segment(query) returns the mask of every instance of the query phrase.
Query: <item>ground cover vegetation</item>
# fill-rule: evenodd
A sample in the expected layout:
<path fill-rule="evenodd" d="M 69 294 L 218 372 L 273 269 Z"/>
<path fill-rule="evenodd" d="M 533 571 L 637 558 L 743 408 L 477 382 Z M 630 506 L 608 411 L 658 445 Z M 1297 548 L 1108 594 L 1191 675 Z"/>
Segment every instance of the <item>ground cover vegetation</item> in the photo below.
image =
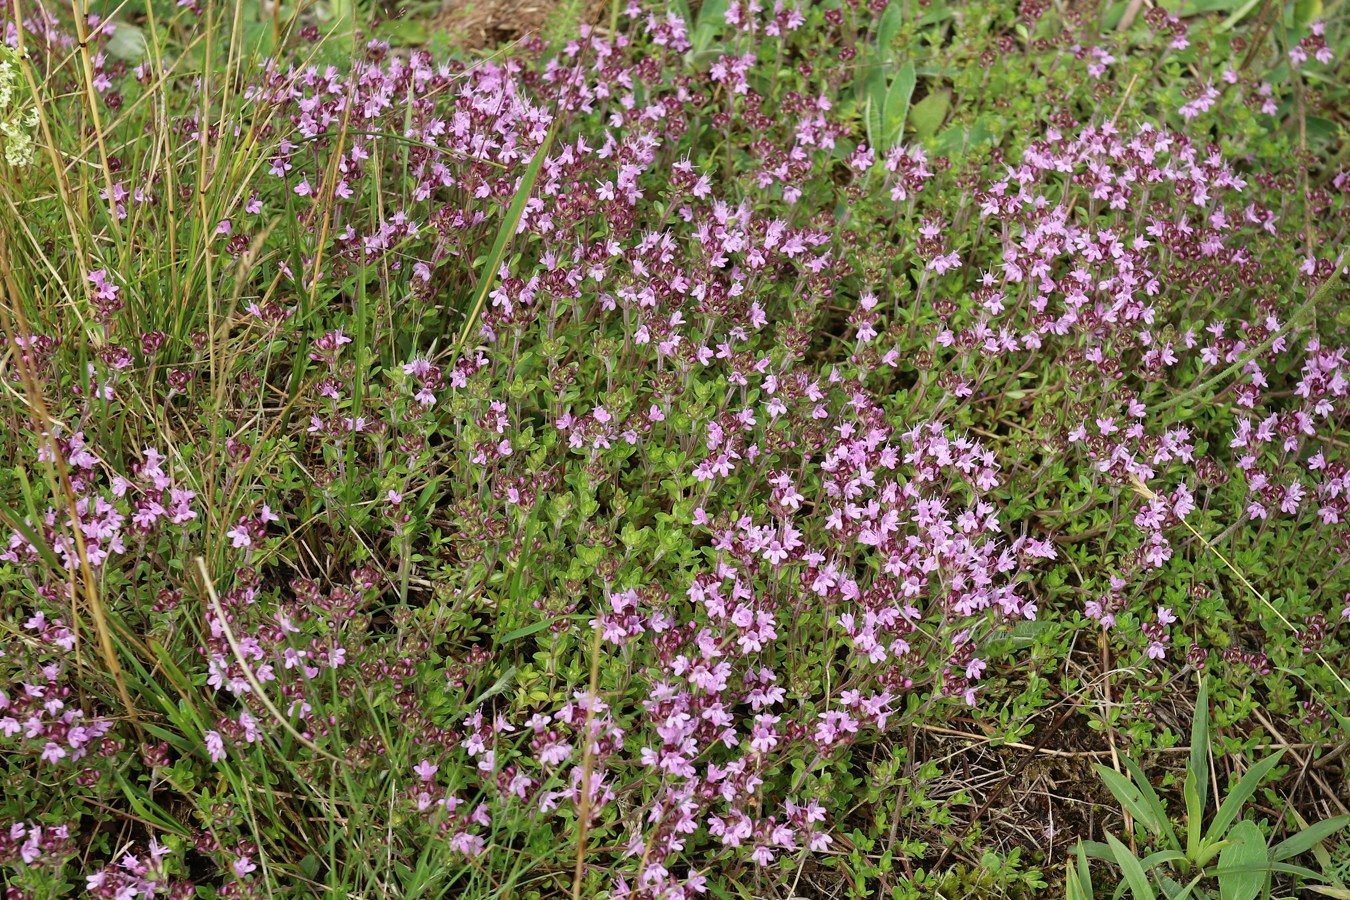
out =
<path fill-rule="evenodd" d="M 0 417 L 0 868 L 13 896 L 691 898 L 1070 896 L 1347 896 L 1350 595 L 1350 378 L 1347 252 L 1350 200 L 1345 3 L 1197 0 L 1167 4 L 904 0 L 614 5 L 598 27 L 572 21 L 491 55 L 460 52 L 383 8 L 161 2 L 75 9 L 0 0 Z"/>

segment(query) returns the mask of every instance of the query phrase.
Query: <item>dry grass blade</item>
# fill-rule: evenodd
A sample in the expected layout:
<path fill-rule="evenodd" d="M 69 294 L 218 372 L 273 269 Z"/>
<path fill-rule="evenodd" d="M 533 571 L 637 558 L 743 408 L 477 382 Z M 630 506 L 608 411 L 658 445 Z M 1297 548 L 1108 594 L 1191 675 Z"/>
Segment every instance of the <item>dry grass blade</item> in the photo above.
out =
<path fill-rule="evenodd" d="M 16 354 L 28 407 L 35 415 L 51 460 L 49 476 L 53 482 L 53 493 L 61 497 L 72 525 L 70 531 L 74 543 L 86 605 L 92 619 L 102 658 L 115 683 L 119 698 L 128 717 L 143 742 L 144 733 L 117 657 L 106 612 L 97 588 L 82 531 L 76 498 L 62 454 L 56 446 L 56 426 L 49 413 L 43 396 L 24 354 Z M 27 339 L 31 332 L 24 319 L 9 253 L 8 234 L 0 229 L 0 267 L 2 271 L 5 295 L 0 301 L 0 323 L 10 347 L 21 346 L 15 337 Z M 77 594 L 73 573 L 69 573 L 70 598 L 73 606 Z"/>

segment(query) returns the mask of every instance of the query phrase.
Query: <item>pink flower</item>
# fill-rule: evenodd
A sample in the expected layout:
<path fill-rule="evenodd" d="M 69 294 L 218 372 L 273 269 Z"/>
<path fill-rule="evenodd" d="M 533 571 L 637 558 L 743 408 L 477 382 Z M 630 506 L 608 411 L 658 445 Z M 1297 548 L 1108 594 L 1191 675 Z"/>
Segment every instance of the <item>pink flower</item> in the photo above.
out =
<path fill-rule="evenodd" d="M 234 549 L 240 549 L 252 546 L 252 537 L 246 523 L 242 522 L 226 532 L 231 541 L 231 544 Z"/>
<path fill-rule="evenodd" d="M 219 762 L 226 757 L 226 752 L 222 738 L 220 734 L 213 730 L 208 730 L 205 734 L 205 746 L 212 762 Z"/>

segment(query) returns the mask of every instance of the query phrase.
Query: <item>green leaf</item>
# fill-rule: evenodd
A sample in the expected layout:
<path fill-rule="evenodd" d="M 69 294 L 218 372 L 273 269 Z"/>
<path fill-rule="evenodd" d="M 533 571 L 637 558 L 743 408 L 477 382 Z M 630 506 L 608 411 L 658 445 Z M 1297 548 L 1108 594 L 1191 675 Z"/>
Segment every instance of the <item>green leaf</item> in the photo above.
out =
<path fill-rule="evenodd" d="M 1102 19 L 1102 28 L 1107 31 L 1115 31 L 1129 5 L 1129 0 L 1118 0 L 1116 2 L 1107 7 Z"/>
<path fill-rule="evenodd" d="M 1139 791 L 1128 779 L 1111 769 L 1099 764 L 1094 767 L 1107 787 L 1129 814 L 1152 834 L 1161 836 L 1162 828 L 1155 813 L 1145 801 Z"/>
<path fill-rule="evenodd" d="M 1195 793 L 1199 800 L 1199 807 L 1196 824 L 1199 825 L 1198 819 L 1203 813 L 1209 789 L 1209 764 L 1208 760 L 1209 738 L 1208 715 L 1208 695 L 1207 678 L 1201 677 L 1191 731 L 1188 771 L 1188 781 L 1194 779 Z"/>
<path fill-rule="evenodd" d="M 1204 13 L 1222 12 L 1229 13 L 1247 0 L 1188 0 L 1181 6 L 1179 15 L 1188 17 Z"/>
<path fill-rule="evenodd" d="M 1236 818 L 1241 808 L 1253 794 L 1261 782 L 1279 762 L 1285 752 L 1281 750 L 1271 756 L 1253 765 L 1224 800 L 1210 825 L 1206 835 L 1208 841 L 1213 842 L 1225 837 L 1228 828 Z"/>
<path fill-rule="evenodd" d="M 886 100 L 885 113 L 884 149 L 889 149 L 902 140 L 903 130 L 909 111 L 911 98 L 916 84 L 915 64 L 911 61 L 904 64 L 897 73 L 891 84 Z"/>
<path fill-rule="evenodd" d="M 54 572 L 64 572 L 64 567 L 50 547 L 45 542 L 37 532 L 4 505 L 0 505 L 0 520 L 12 530 L 18 533 L 31 545 Z"/>
<path fill-rule="evenodd" d="M 1316 882 L 1322 879 L 1322 874 L 1309 868 L 1288 863 L 1267 861 L 1263 867 L 1273 872 L 1294 875 L 1302 879 L 1309 880 Z"/>
<path fill-rule="evenodd" d="M 506 644 L 537 633 L 543 630 L 558 621 L 557 617 L 550 619 L 544 619 L 511 631 L 501 637 L 499 643 Z"/>
<path fill-rule="evenodd" d="M 1271 851 L 1270 859 L 1279 861 L 1296 856 L 1313 849 L 1314 845 L 1336 833 L 1350 824 L 1350 815 L 1344 815 L 1314 823 L 1276 845 Z"/>
<path fill-rule="evenodd" d="M 1201 838 L 1203 802 L 1196 793 L 1195 779 L 1188 775 L 1183 785 L 1183 793 L 1185 800 L 1187 812 L 1187 836 L 1186 855 L 1193 863 L 1196 859 L 1199 851 Z"/>
<path fill-rule="evenodd" d="M 864 95 L 865 121 L 869 146 L 875 149 L 881 149 L 880 143 L 884 138 L 885 108 L 887 96 L 887 86 L 882 68 L 878 65 L 873 65 L 867 70 L 863 87 Z"/>
<path fill-rule="evenodd" d="M 1088 840 L 1080 840 L 1079 846 L 1085 855 L 1091 858 L 1112 862 L 1115 860 L 1115 855 L 1109 845 L 1101 842 Z"/>
<path fill-rule="evenodd" d="M 952 93 L 949 89 L 938 89 L 930 93 L 910 109 L 910 119 L 916 135 L 921 140 L 931 139 L 943 124 L 949 110 Z"/>
<path fill-rule="evenodd" d="M 1083 895 L 1083 900 L 1093 900 L 1094 891 L 1089 863 L 1085 848 L 1080 840 L 1076 852 L 1077 869 L 1076 873 L 1076 881 Z"/>
<path fill-rule="evenodd" d="M 1244 4 L 1232 13 L 1224 22 L 1219 25 L 1217 31 L 1222 32 L 1227 31 L 1239 23 L 1256 8 L 1263 0 L 1248 0 Z"/>
<path fill-rule="evenodd" d="M 1219 876 L 1220 900 L 1252 900 L 1261 890 L 1268 873 L 1268 855 L 1265 840 L 1259 827 L 1250 821 L 1243 821 L 1236 824 L 1229 835 L 1233 842 L 1221 852 L 1219 860 Z"/>
<path fill-rule="evenodd" d="M 425 21 L 420 18 L 400 18 L 387 20 L 380 23 L 377 32 L 381 38 L 396 46 L 407 47 L 421 46 L 427 42 L 429 35 Z"/>
<path fill-rule="evenodd" d="M 923 27 L 941 22 L 951 17 L 955 14 L 949 5 L 941 0 L 936 0 L 929 8 L 927 13 L 919 20 L 919 26 Z"/>
<path fill-rule="evenodd" d="M 1340 126 L 1331 120 L 1315 115 L 1306 115 L 1305 120 L 1305 127 L 1309 138 L 1328 142 L 1336 140 L 1340 132 Z"/>
<path fill-rule="evenodd" d="M 133 785 L 120 771 L 113 773 L 125 797 L 139 816 L 166 832 L 188 838 L 188 832 L 182 825 L 171 818 L 138 787 Z"/>
<path fill-rule="evenodd" d="M 697 24 L 695 28 L 692 43 L 695 53 L 704 50 L 710 47 L 717 34 L 718 30 L 726 25 L 727 0 L 705 0 L 700 9 Z"/>
<path fill-rule="evenodd" d="M 107 54 L 117 60 L 125 62 L 138 62 L 147 54 L 147 43 L 142 31 L 138 27 L 118 21 L 114 32 L 105 45 Z"/>
<path fill-rule="evenodd" d="M 877 48 L 884 58 L 888 54 L 901 28 L 903 21 L 903 15 L 899 3 L 895 0 L 891 1 L 879 19 L 877 33 Z"/>
<path fill-rule="evenodd" d="M 1141 861 L 1141 867 L 1146 871 L 1150 870 L 1165 863 L 1174 862 L 1185 862 L 1185 856 L 1177 850 L 1163 850 L 1150 854 Z"/>
<path fill-rule="evenodd" d="M 1173 850 L 1180 850 L 1180 842 L 1169 818 L 1165 807 L 1142 770 L 1132 760 L 1122 756 L 1122 761 L 1129 772 L 1133 783 L 1143 801 L 1149 808 L 1159 824 L 1161 834 Z"/>
<path fill-rule="evenodd" d="M 1108 832 L 1106 836 L 1108 844 L 1113 852 L 1116 863 L 1120 866 L 1126 882 L 1135 900 L 1155 900 L 1155 893 L 1140 862 L 1120 840 Z"/>
<path fill-rule="evenodd" d="M 514 196 L 500 227 L 490 253 L 483 263 L 475 290 L 475 302 L 467 317 L 459 338 L 456 356 L 461 353 L 494 283 L 508 243 L 515 236 L 523 215 L 525 206 L 533 191 L 543 163 L 549 152 L 561 120 L 561 110 L 555 110 L 552 121 L 544 139 L 521 179 Z"/>
<path fill-rule="evenodd" d="M 1086 893 L 1074 871 L 1074 866 L 1071 861 L 1068 865 L 1066 880 L 1066 900 L 1092 900 L 1091 894 Z"/>
<path fill-rule="evenodd" d="M 1313 21 L 1321 18 L 1323 13 L 1323 0 L 1297 0 L 1294 6 L 1294 20 L 1295 28 L 1301 31 L 1309 26 Z"/>
<path fill-rule="evenodd" d="M 501 693 L 508 689 L 512 683 L 517 672 L 517 667 L 512 665 L 487 689 L 464 708 L 469 709 L 475 709 L 488 699 Z"/>
<path fill-rule="evenodd" d="M 1201 880 L 1206 876 L 1204 872 L 1198 874 L 1178 893 L 1170 898 L 1170 900 L 1185 900 L 1194 890 Z"/>

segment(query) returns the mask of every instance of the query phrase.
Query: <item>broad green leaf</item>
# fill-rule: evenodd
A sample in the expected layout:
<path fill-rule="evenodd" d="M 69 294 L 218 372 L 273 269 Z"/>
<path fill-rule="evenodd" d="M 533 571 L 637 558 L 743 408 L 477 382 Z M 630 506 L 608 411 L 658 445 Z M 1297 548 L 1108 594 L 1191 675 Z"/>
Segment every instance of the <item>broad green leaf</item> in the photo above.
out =
<path fill-rule="evenodd" d="M 910 61 L 901 66 L 892 82 L 886 98 L 885 117 L 884 149 L 889 149 L 902 141 L 904 127 L 909 111 L 911 99 L 916 83 L 915 65 Z"/>
<path fill-rule="evenodd" d="M 704 0 L 700 7 L 696 26 L 701 29 L 715 29 L 725 26 L 728 6 L 727 0 Z"/>
<path fill-rule="evenodd" d="M 1246 2 L 1236 10 L 1218 26 L 1218 31 L 1223 32 L 1229 30 L 1239 23 L 1256 8 L 1263 0 L 1246 0 Z"/>
<path fill-rule="evenodd" d="M 429 35 L 426 23 L 420 18 L 401 18 L 382 21 L 377 30 L 380 37 L 396 46 L 407 47 L 416 47 L 426 43 Z"/>
<path fill-rule="evenodd" d="M 882 150 L 881 143 L 884 139 L 885 108 L 887 93 L 887 86 L 882 68 L 878 65 L 872 65 L 865 74 L 864 91 L 865 119 L 869 146 L 876 150 Z"/>
<path fill-rule="evenodd" d="M 147 45 L 145 37 L 140 28 L 123 22 L 116 22 L 116 29 L 105 45 L 107 54 L 117 60 L 125 62 L 138 62 L 147 54 Z"/>
<path fill-rule="evenodd" d="M 1138 790 L 1128 779 L 1111 769 L 1099 764 L 1094 767 L 1107 787 L 1130 815 L 1154 835 L 1161 835 L 1163 829 L 1155 813 L 1146 802 Z"/>
<path fill-rule="evenodd" d="M 1110 862 L 1114 861 L 1115 857 L 1114 853 L 1108 844 L 1096 841 L 1088 840 L 1080 840 L 1079 845 L 1084 854 L 1088 857 L 1105 861 Z"/>
<path fill-rule="evenodd" d="M 488 699 L 501 693 L 508 689 L 517 674 L 517 667 L 512 665 L 498 678 L 495 683 L 478 696 L 464 708 L 475 709 Z"/>
<path fill-rule="evenodd" d="M 932 148 L 937 155 L 947 157 L 954 157 L 965 151 L 970 145 L 970 128 L 958 123 L 950 126 L 940 132 L 932 141 Z"/>
<path fill-rule="evenodd" d="M 1271 851 L 1270 859 L 1279 861 L 1299 855 L 1310 850 L 1318 843 L 1336 833 L 1350 824 L 1350 815 L 1344 815 L 1321 821 L 1307 827 L 1276 845 Z"/>
<path fill-rule="evenodd" d="M 1281 749 L 1271 756 L 1254 764 L 1244 775 L 1224 800 L 1209 827 L 1206 837 L 1211 842 L 1224 838 L 1229 827 L 1236 819 L 1242 807 L 1256 790 L 1260 783 L 1279 762 L 1285 752 Z"/>
<path fill-rule="evenodd" d="M 1219 876 L 1220 900 L 1252 900 L 1261 890 L 1268 873 L 1268 859 L 1266 843 L 1259 827 L 1249 821 L 1241 821 L 1235 825 L 1229 834 L 1232 843 L 1221 852 L 1219 860 Z"/>
<path fill-rule="evenodd" d="M 725 48 L 719 45 L 700 50 L 691 50 L 686 55 L 686 62 L 695 70 L 699 72 L 708 72 L 714 64 L 726 54 Z"/>
<path fill-rule="evenodd" d="M 1084 896 L 1085 900 L 1093 900 L 1094 892 L 1090 868 L 1085 848 L 1080 841 L 1076 851 L 1077 873 L 1077 881 Z"/>
<path fill-rule="evenodd" d="M 892 0 L 879 19 L 877 31 L 877 48 L 883 58 L 887 58 L 903 23 L 903 16 L 899 2 Z"/>
<path fill-rule="evenodd" d="M 916 135 L 921 140 L 930 139 L 936 134 L 944 122 L 950 106 L 951 90 L 943 88 L 931 92 L 911 108 L 909 117 Z"/>
<path fill-rule="evenodd" d="M 1194 890 L 1201 880 L 1205 877 L 1204 873 L 1199 873 L 1178 893 L 1169 899 L 1172 900 L 1185 900 Z"/>
<path fill-rule="evenodd" d="M 1066 886 L 1066 900 L 1093 900 L 1090 894 L 1086 893 L 1075 873 L 1074 863 L 1071 861 L 1067 863 Z"/>
<path fill-rule="evenodd" d="M 727 0 L 705 0 L 700 9 L 692 42 L 695 53 L 708 48 L 720 30 L 724 28 L 726 23 Z"/>
<path fill-rule="evenodd" d="M 1117 29 L 1119 23 L 1123 18 L 1125 12 L 1129 6 L 1129 0 L 1116 0 L 1118 1 L 1108 6 L 1102 18 L 1102 28 L 1107 31 L 1113 31 Z"/>
<path fill-rule="evenodd" d="M 1122 761 L 1129 772 L 1133 783 L 1145 803 L 1153 813 L 1159 825 L 1160 833 L 1166 840 L 1171 849 L 1179 851 L 1181 849 L 1179 840 L 1167 813 L 1166 808 L 1152 786 L 1144 772 L 1130 759 L 1123 757 Z"/>
<path fill-rule="evenodd" d="M 671 11 L 680 17 L 687 24 L 694 22 L 687 0 L 669 0 L 668 5 Z"/>
<path fill-rule="evenodd" d="M 922 27 L 938 23 L 952 17 L 954 13 L 950 6 L 942 0 L 936 0 L 929 8 L 927 12 L 920 20 L 918 24 Z"/>
<path fill-rule="evenodd" d="M 1305 120 L 1305 127 L 1309 138 L 1324 141 L 1334 141 L 1340 133 L 1340 125 L 1330 120 L 1316 115 L 1306 115 Z"/>
<path fill-rule="evenodd" d="M 1108 832 L 1106 836 L 1108 844 L 1113 852 L 1116 863 L 1120 866 L 1126 882 L 1135 900 L 1155 900 L 1155 893 L 1140 862 L 1120 840 Z"/>
<path fill-rule="evenodd" d="M 1203 801 L 1199 797 L 1196 791 L 1195 777 L 1188 775 L 1183 785 L 1183 793 L 1185 800 L 1187 812 L 1187 839 L 1186 852 L 1187 858 L 1194 862 L 1199 851 L 1201 837 Z"/>
<path fill-rule="evenodd" d="M 1147 871 L 1165 863 L 1174 862 L 1185 862 L 1185 855 L 1176 850 L 1163 850 L 1150 854 L 1141 861 L 1142 868 Z"/>
<path fill-rule="evenodd" d="M 1321 18 L 1323 13 L 1323 0 L 1297 0 L 1294 6 L 1294 22 L 1296 29 L 1301 30 L 1305 29 L 1314 21 Z"/>
<path fill-rule="evenodd" d="M 1209 765 L 1208 758 L 1209 738 L 1208 715 L 1208 693 L 1207 678 L 1201 677 L 1190 737 L 1190 748 L 1188 770 L 1188 780 L 1194 779 L 1195 792 L 1199 802 L 1199 814 L 1203 815 L 1209 789 Z"/>

